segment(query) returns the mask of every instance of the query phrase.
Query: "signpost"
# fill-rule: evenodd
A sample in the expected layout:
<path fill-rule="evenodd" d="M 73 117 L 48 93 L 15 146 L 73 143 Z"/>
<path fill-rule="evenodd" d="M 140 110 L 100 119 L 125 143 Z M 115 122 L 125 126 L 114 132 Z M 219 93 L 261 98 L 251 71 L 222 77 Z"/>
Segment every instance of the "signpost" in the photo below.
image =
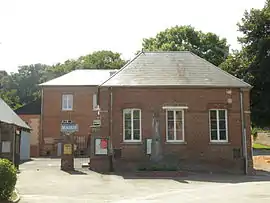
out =
<path fill-rule="evenodd" d="M 74 169 L 74 143 L 73 134 L 78 131 L 78 124 L 72 123 L 61 123 L 60 130 L 63 136 L 62 142 L 63 148 L 62 146 L 61 161 L 61 169 L 67 171 L 73 171 Z"/>

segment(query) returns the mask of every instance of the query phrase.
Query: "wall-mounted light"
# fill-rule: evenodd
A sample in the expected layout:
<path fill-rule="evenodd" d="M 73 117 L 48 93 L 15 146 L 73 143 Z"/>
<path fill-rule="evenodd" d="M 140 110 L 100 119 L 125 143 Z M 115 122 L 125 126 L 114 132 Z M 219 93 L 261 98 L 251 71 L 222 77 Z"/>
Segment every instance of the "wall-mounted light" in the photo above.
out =
<path fill-rule="evenodd" d="M 232 90 L 231 89 L 227 89 L 226 92 L 226 94 L 231 95 L 232 94 Z"/>

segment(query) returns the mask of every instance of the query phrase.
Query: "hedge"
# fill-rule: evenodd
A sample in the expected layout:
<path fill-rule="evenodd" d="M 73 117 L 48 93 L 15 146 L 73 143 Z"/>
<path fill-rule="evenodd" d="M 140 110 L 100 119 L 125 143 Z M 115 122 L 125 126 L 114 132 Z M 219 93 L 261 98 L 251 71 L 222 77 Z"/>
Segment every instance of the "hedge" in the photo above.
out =
<path fill-rule="evenodd" d="M 15 189 L 15 187 L 17 180 L 17 170 L 13 164 L 9 160 L 5 159 L 0 159 L 0 201 L 3 200 L 9 200 L 12 194 Z"/>

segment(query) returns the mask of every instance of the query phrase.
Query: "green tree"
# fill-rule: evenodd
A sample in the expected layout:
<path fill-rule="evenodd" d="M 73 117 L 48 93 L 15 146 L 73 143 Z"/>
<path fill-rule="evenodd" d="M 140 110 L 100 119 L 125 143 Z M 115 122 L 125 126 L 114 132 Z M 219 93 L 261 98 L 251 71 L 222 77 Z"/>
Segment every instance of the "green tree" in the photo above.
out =
<path fill-rule="evenodd" d="M 213 33 L 207 32 L 209 33 L 205 33 L 201 32 L 190 26 L 176 26 L 171 28 L 164 31 L 159 32 L 154 38 L 143 39 L 143 49 L 150 51 L 183 51 L 185 50 L 190 51 L 196 54 L 217 66 L 224 62 L 229 52 L 229 46 L 227 43 L 226 39 L 220 37 Z"/>
<path fill-rule="evenodd" d="M 229 54 L 226 60 L 227 61 L 225 61 L 219 65 L 219 67 L 232 75 L 238 78 L 243 80 L 248 83 L 252 84 L 254 79 L 253 77 L 247 70 L 248 66 L 249 68 L 250 63 L 249 59 L 246 57 L 246 53 L 242 50 L 241 51 L 235 50 L 233 50 L 231 54 Z"/>
<path fill-rule="evenodd" d="M 77 69 L 118 69 L 122 67 L 125 63 L 120 54 L 110 51 L 98 51 L 88 55 L 82 56 L 76 60 L 68 60 L 63 63 L 58 63 L 54 65 L 50 66 L 43 64 L 36 64 L 20 66 L 17 73 L 12 73 L 9 75 L 3 71 L 0 72 L 0 95 L 14 110 L 22 105 L 29 103 L 40 97 L 40 89 L 39 84 L 55 78 Z"/>
<path fill-rule="evenodd" d="M 270 125 L 270 0 L 267 0 L 264 7 L 261 9 L 252 9 L 248 12 L 246 11 L 240 23 L 238 23 L 239 31 L 241 31 L 243 35 L 239 40 L 242 45 L 245 56 L 249 61 L 247 72 L 252 75 L 253 79 L 252 78 L 251 84 L 253 87 L 251 94 L 252 120 L 254 124 L 261 127 Z"/>
<path fill-rule="evenodd" d="M 104 50 L 102 51 L 98 51 L 88 55 L 80 57 L 78 61 L 79 61 L 80 66 L 85 69 L 118 69 L 122 67 L 122 66 L 127 62 L 122 59 L 121 60 L 121 56 L 119 53 L 115 53 L 111 51 L 108 51 Z"/>

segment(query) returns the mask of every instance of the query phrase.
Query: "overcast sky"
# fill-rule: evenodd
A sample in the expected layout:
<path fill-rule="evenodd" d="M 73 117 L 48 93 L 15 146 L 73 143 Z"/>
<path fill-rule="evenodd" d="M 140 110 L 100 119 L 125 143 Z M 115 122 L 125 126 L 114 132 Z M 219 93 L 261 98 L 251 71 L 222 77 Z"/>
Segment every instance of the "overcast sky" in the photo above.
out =
<path fill-rule="evenodd" d="M 0 70 L 15 71 L 19 65 L 24 65 L 36 63 L 42 63 L 51 64 L 59 62 L 63 62 L 68 59 L 75 59 L 81 55 L 85 55 L 97 50 L 109 50 L 116 51 L 122 54 L 125 59 L 133 57 L 135 52 L 141 49 L 142 39 L 154 36 L 158 32 L 175 25 L 191 25 L 205 32 L 213 32 L 227 39 L 232 48 L 240 48 L 236 41 L 238 36 L 236 24 L 241 18 L 245 9 L 256 8 L 262 8 L 264 4 L 265 0 L 153 0 L 0 0 Z"/>

